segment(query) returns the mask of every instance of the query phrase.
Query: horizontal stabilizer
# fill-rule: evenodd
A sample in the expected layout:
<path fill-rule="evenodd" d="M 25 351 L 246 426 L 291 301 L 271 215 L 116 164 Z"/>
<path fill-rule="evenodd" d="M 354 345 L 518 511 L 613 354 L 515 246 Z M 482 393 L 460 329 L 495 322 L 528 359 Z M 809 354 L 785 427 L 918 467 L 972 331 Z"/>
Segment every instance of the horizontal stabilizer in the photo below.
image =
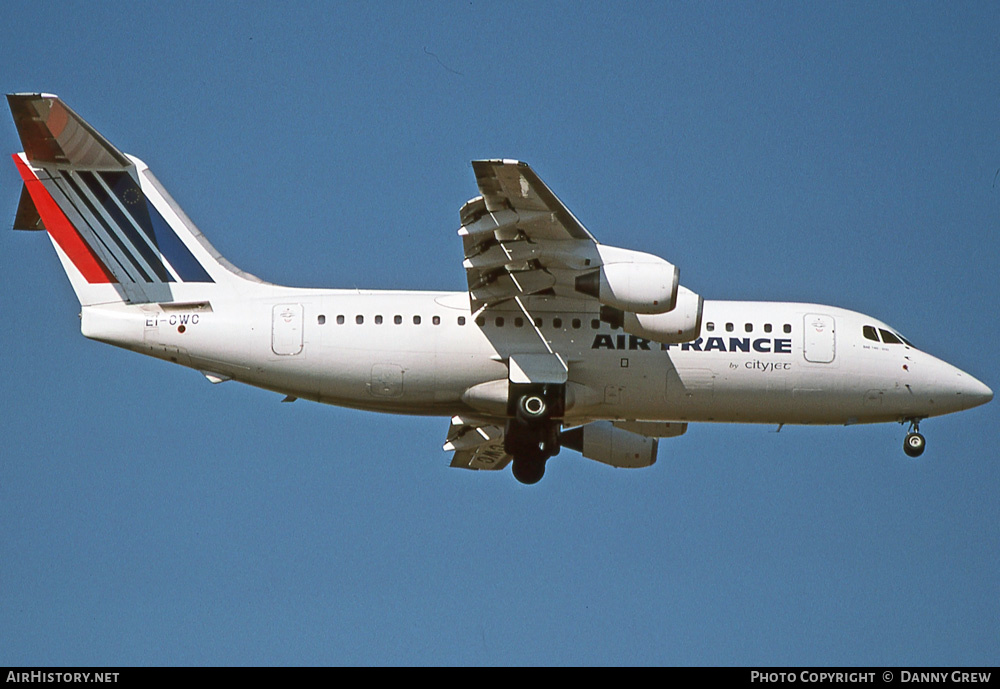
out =
<path fill-rule="evenodd" d="M 57 97 L 49 94 L 8 94 L 7 98 L 24 151 L 29 162 L 33 164 L 62 164 L 79 166 L 91 169 L 124 170 L 132 164 L 125 155 L 110 143 Z"/>

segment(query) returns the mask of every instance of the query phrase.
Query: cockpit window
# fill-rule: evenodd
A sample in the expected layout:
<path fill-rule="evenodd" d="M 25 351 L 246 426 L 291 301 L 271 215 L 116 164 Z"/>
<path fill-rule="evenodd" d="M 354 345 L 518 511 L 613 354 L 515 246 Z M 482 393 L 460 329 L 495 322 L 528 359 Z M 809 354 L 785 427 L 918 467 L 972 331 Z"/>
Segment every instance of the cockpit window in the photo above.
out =
<path fill-rule="evenodd" d="M 905 338 L 897 333 L 892 332 L 882 328 L 877 329 L 873 326 L 866 324 L 863 328 L 863 334 L 866 339 L 876 342 L 882 342 L 886 344 L 903 344 L 916 350 L 916 347 Z"/>
<path fill-rule="evenodd" d="M 879 330 L 883 342 L 887 344 L 902 344 L 902 342 L 897 336 L 890 332 L 884 329 Z"/>

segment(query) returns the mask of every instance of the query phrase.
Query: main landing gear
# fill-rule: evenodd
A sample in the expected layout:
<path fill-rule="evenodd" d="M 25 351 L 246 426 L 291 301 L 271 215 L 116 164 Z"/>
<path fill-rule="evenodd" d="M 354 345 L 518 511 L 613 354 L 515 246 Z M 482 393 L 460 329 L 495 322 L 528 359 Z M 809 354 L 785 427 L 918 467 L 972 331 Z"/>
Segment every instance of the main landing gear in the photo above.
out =
<path fill-rule="evenodd" d="M 925 438 L 919 432 L 919 419 L 909 419 L 910 423 L 910 429 L 904 440 L 903 449 L 906 455 L 910 457 L 918 457 L 924 452 L 926 445 Z"/>
<path fill-rule="evenodd" d="M 505 426 L 504 450 L 513 457 L 512 472 L 515 478 L 523 484 L 535 484 L 544 476 L 546 461 L 560 451 L 559 434 L 561 423 L 558 419 L 562 416 L 564 407 L 564 386 L 524 384 L 518 386 L 518 390 L 511 389 L 511 399 L 509 404 L 511 415 Z"/>

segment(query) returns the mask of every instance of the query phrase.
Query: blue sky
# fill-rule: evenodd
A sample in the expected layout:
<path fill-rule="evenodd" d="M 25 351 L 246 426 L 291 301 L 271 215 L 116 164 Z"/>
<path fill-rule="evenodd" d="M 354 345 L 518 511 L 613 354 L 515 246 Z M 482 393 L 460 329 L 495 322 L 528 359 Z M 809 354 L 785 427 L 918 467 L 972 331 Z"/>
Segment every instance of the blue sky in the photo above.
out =
<path fill-rule="evenodd" d="M 1000 520 L 997 403 L 922 424 L 929 448 L 918 462 L 904 457 L 899 425 L 830 428 L 694 425 L 684 437 L 661 441 L 658 464 L 641 471 L 613 470 L 566 451 L 551 462 L 543 483 L 525 488 L 509 476 L 457 471 L 441 449 L 448 420 L 377 415 L 300 402 L 236 384 L 209 385 L 198 373 L 85 340 L 79 333 L 78 306 L 47 241 L 37 234 L 0 232 L 2 382 L 0 386 L 0 664 L 54 665 L 185 664 L 996 664 L 1000 658 Z M 915 343 L 997 388 L 998 222 L 1000 218 L 1000 8 L 994 3 L 381 3 L 142 3 L 36 2 L 7 7 L 0 73 L 3 90 L 56 92 L 116 145 L 144 159 L 220 251 L 237 265 L 270 281 L 305 286 L 463 289 L 458 207 L 477 193 L 469 160 L 491 156 L 526 159 L 601 242 L 658 253 L 680 267 L 682 282 L 707 298 L 809 301 L 855 309 L 890 323 Z M 21 182 L 11 162 L 0 166 L 0 216 L 13 220 Z M 21 149 L 9 116 L 3 136 L 8 154 Z"/>

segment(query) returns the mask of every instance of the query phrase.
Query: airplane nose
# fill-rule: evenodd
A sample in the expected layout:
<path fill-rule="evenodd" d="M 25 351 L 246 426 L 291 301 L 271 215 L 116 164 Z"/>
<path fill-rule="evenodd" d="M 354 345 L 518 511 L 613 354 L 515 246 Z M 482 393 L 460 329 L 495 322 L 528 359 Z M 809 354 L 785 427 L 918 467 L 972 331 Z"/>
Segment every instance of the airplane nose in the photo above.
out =
<path fill-rule="evenodd" d="M 993 391 L 986 385 L 975 379 L 971 379 L 971 382 L 975 384 L 975 389 L 968 393 L 969 397 L 974 400 L 974 406 L 978 406 L 986 403 L 992 400 L 994 396 Z"/>
<path fill-rule="evenodd" d="M 927 364 L 926 368 L 920 367 L 927 372 L 927 402 L 934 410 L 931 415 L 950 413 L 970 409 L 990 402 L 993 398 L 993 392 L 989 387 L 972 376 L 953 365 L 939 359 L 930 357 L 925 360 Z"/>
<path fill-rule="evenodd" d="M 957 380 L 953 382 L 955 395 L 959 397 L 963 408 L 967 409 L 982 405 L 992 400 L 994 395 L 992 390 L 985 384 L 971 376 L 963 372 L 959 371 Z"/>

